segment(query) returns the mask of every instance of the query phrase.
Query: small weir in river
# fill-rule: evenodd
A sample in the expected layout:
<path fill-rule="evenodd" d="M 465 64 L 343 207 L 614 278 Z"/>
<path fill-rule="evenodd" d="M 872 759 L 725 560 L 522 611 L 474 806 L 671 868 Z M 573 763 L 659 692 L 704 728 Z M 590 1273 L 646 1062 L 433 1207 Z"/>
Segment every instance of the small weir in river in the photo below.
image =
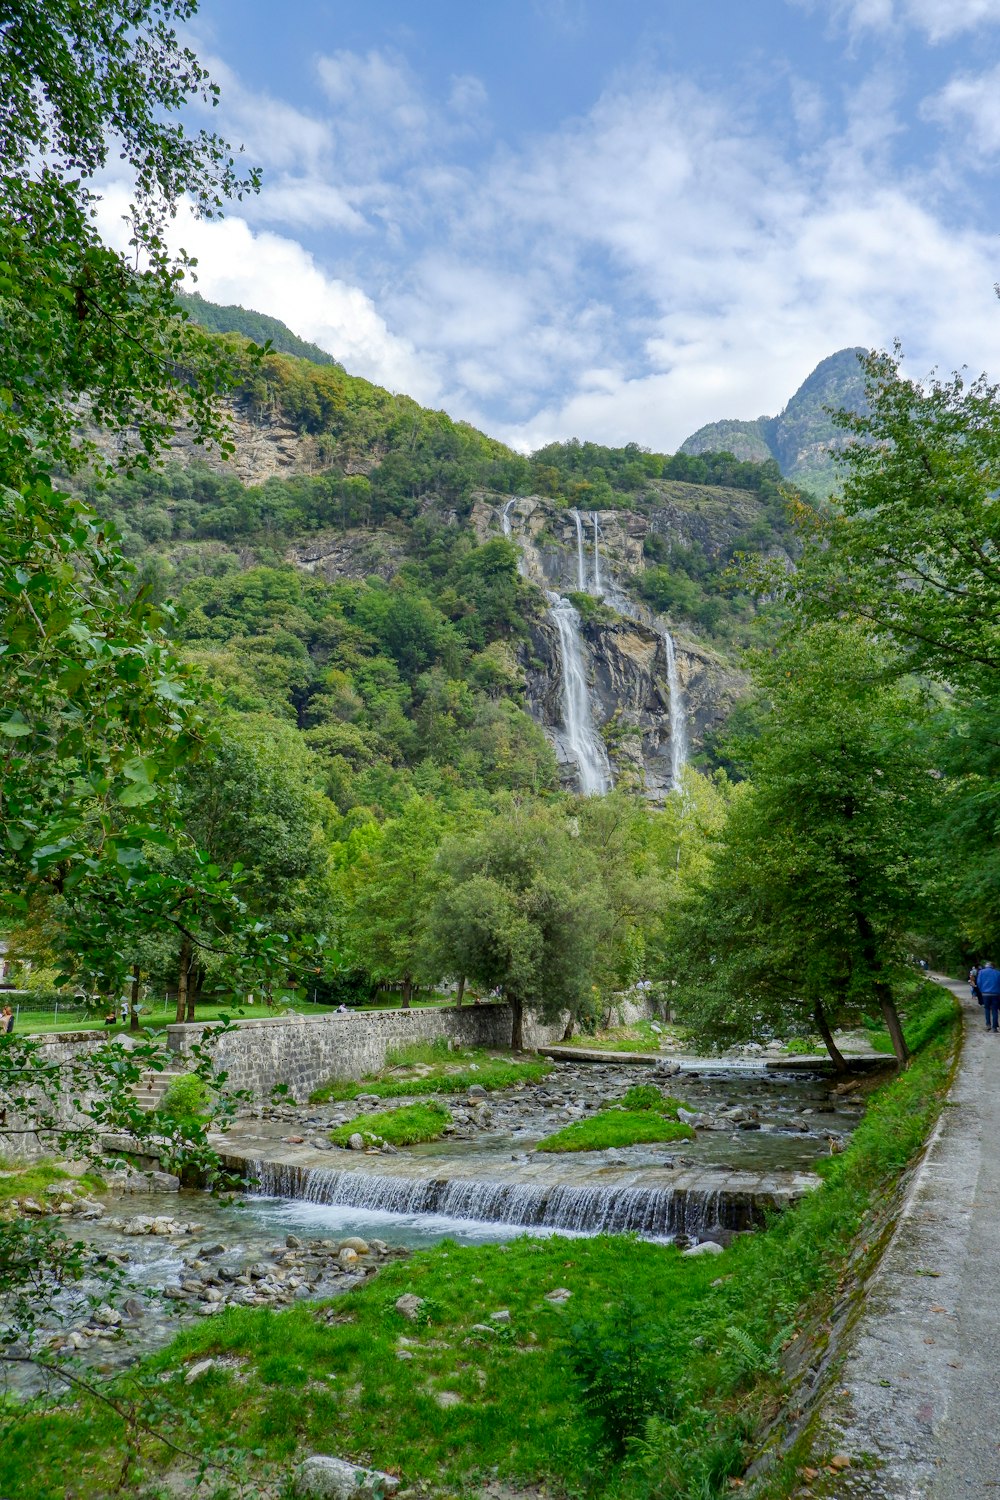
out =
<path fill-rule="evenodd" d="M 419 1214 L 510 1225 L 528 1229 L 542 1227 L 587 1234 L 634 1233 L 647 1238 L 701 1237 L 710 1232 L 747 1230 L 763 1224 L 767 1213 L 780 1206 L 776 1197 L 724 1187 L 638 1187 L 486 1181 L 463 1178 L 408 1178 L 356 1170 L 340 1171 L 258 1159 L 244 1164 L 257 1192 L 268 1197 L 302 1199 L 308 1202 L 410 1216 Z"/>

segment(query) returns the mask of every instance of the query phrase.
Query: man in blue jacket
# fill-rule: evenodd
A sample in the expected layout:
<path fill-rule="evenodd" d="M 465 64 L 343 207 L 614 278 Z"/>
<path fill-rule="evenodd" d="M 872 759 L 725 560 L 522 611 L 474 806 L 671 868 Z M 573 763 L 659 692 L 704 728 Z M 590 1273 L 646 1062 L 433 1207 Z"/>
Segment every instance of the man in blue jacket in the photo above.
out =
<path fill-rule="evenodd" d="M 985 1020 L 987 1029 L 996 1032 L 1000 1029 L 998 1018 L 1000 1014 L 1000 972 L 991 961 L 987 960 L 979 971 L 978 985 L 983 1001 Z"/>

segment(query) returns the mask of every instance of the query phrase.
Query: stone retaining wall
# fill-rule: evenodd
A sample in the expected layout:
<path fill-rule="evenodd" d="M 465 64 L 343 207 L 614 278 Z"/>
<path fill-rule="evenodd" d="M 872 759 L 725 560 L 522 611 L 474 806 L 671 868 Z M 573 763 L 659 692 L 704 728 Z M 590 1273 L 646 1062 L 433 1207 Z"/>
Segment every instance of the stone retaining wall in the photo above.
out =
<path fill-rule="evenodd" d="M 512 1014 L 504 1003 L 404 1010 L 357 1011 L 312 1017 L 278 1016 L 236 1021 L 214 1045 L 214 1066 L 227 1074 L 230 1087 L 250 1090 L 258 1097 L 267 1098 L 274 1087 L 284 1084 L 295 1102 L 305 1102 L 313 1090 L 327 1082 L 356 1080 L 383 1068 L 388 1051 L 412 1043 L 448 1039 L 463 1047 L 510 1047 Z M 188 1054 L 210 1028 L 198 1023 L 172 1024 L 167 1029 L 170 1047 L 180 1055 Z M 527 1015 L 524 1023 L 525 1045 L 531 1049 L 559 1040 L 565 1031 L 565 1019 L 549 1026 Z"/>

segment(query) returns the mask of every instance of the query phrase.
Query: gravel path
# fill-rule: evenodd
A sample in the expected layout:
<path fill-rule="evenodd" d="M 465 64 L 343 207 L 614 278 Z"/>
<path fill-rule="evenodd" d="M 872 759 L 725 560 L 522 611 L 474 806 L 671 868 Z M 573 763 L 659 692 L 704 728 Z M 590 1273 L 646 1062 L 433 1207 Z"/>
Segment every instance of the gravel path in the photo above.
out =
<path fill-rule="evenodd" d="M 1000 1386 L 1000 1295 L 995 1274 L 1000 1253 L 1000 1036 L 987 1033 L 966 985 L 940 979 L 962 1001 L 965 1013 L 965 1039 L 955 1083 L 926 1157 L 913 1184 L 896 1233 L 870 1289 L 866 1311 L 853 1334 L 832 1420 L 834 1442 L 853 1459 L 851 1475 L 841 1475 L 842 1494 L 884 1497 L 888 1500 L 971 1500 L 976 1497 L 1000 1497 L 1000 1421 L 995 1394 Z"/>

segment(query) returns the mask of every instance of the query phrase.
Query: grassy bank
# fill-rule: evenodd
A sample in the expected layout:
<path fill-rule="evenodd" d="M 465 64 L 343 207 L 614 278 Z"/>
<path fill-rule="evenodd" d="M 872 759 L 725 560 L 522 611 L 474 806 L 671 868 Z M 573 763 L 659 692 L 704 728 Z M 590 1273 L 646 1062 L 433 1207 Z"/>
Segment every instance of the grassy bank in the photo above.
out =
<path fill-rule="evenodd" d="M 442 1106 L 432 1102 L 399 1107 L 391 1110 L 362 1114 L 350 1122 L 331 1131 L 329 1138 L 334 1145 L 347 1146 L 352 1136 L 357 1133 L 375 1142 L 384 1142 L 397 1146 L 405 1146 L 438 1139 L 452 1120 L 450 1112 Z"/>
<path fill-rule="evenodd" d="M 560 1153 L 599 1150 L 645 1143 L 669 1142 L 694 1139 L 695 1133 L 691 1127 L 649 1111 L 610 1110 L 600 1112 L 570 1125 L 539 1142 L 536 1148 L 539 1152 Z"/>
<path fill-rule="evenodd" d="M 841 1295 L 845 1264 L 861 1238 L 867 1240 L 901 1170 L 918 1152 L 941 1105 L 953 1064 L 955 1011 L 949 995 L 930 989 L 921 998 L 924 1044 L 909 1070 L 880 1088 L 845 1153 L 822 1163 L 823 1185 L 761 1234 L 742 1238 L 720 1256 L 686 1258 L 676 1250 L 627 1238 L 521 1240 L 507 1246 L 442 1246 L 388 1266 L 376 1279 L 325 1307 L 302 1305 L 281 1313 L 235 1309 L 202 1321 L 141 1366 L 141 1380 L 120 1380 L 117 1390 L 181 1446 L 207 1460 L 235 1466 L 248 1482 L 244 1494 L 277 1497 L 296 1456 L 318 1451 L 389 1469 L 440 1496 L 472 1497 L 491 1479 L 546 1487 L 551 1496 L 633 1500 L 704 1500 L 726 1493 L 747 1460 L 750 1434 L 783 1401 L 782 1349 L 822 1324 L 821 1313 Z M 0 1493 L 49 1500 L 124 1492 L 137 1497 L 165 1494 L 166 1475 L 191 1474 L 193 1463 L 145 1436 L 137 1439 L 138 1457 L 119 1492 L 127 1436 L 120 1415 L 84 1396 L 47 1412 L 10 1421 L 0 1446 Z M 222 1470 L 210 1470 L 202 1494 L 233 1497 L 239 1492 Z M 185 1370 L 207 1354 L 224 1359 L 189 1388 Z M 406 1291 L 424 1299 L 413 1322 L 395 1310 L 395 1302 Z"/>
<path fill-rule="evenodd" d="M 552 1063 L 544 1059 L 492 1053 L 482 1048 L 449 1053 L 444 1038 L 432 1043 L 414 1044 L 389 1055 L 384 1069 L 359 1081 L 332 1082 L 314 1091 L 310 1102 L 319 1103 L 352 1099 L 364 1094 L 385 1098 L 438 1093 L 462 1093 L 475 1084 L 491 1092 L 538 1082 L 552 1070 Z"/>

